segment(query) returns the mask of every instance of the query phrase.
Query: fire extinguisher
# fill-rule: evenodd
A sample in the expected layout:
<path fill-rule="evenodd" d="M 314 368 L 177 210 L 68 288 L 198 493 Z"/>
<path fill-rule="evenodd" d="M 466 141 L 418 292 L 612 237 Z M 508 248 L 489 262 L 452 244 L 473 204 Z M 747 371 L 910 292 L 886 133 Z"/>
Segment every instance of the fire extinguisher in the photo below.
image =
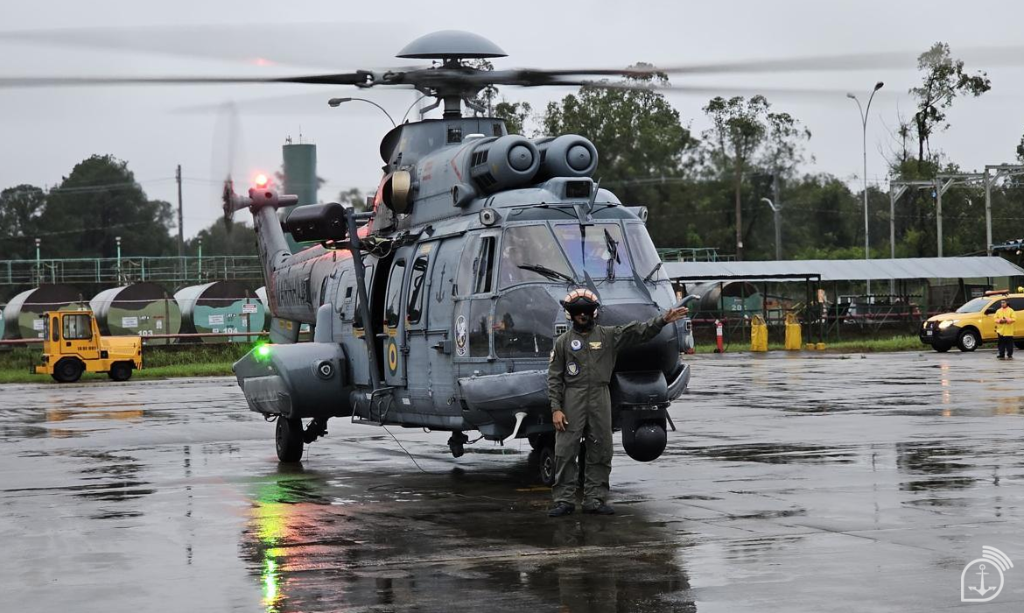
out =
<path fill-rule="evenodd" d="M 724 353 L 723 336 L 723 322 L 717 318 L 715 321 L 716 333 L 716 353 Z"/>

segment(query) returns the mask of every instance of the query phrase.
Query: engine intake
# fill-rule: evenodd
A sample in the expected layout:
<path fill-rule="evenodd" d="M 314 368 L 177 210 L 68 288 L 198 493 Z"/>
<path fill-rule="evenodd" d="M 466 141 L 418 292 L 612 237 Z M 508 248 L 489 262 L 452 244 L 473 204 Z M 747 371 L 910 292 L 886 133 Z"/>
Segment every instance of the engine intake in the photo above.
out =
<path fill-rule="evenodd" d="M 539 169 L 541 157 L 536 146 L 530 141 L 520 136 L 506 135 L 474 147 L 469 159 L 470 175 L 475 183 L 484 191 L 491 193 L 527 184 L 533 180 Z"/>

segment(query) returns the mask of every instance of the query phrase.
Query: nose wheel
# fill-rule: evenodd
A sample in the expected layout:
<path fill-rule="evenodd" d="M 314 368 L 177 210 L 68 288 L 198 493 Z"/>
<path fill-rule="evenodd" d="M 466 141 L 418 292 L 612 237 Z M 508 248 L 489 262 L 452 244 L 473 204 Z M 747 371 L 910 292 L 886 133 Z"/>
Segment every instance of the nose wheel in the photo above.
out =
<path fill-rule="evenodd" d="M 276 421 L 276 428 L 275 432 L 277 456 L 280 462 L 289 463 L 295 463 L 301 460 L 304 445 L 303 434 L 303 427 L 301 419 L 279 417 Z"/>

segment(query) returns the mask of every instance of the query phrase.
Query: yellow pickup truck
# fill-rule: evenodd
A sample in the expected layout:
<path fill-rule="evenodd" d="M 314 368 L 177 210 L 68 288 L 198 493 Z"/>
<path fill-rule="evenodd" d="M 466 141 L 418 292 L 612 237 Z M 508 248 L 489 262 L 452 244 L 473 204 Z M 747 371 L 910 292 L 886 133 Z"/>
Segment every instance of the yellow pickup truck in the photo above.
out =
<path fill-rule="evenodd" d="M 57 382 L 68 383 L 77 381 L 84 372 L 107 373 L 112 380 L 125 381 L 131 377 L 133 370 L 142 368 L 142 337 L 101 337 L 92 311 L 54 311 L 45 314 L 43 353 L 41 363 L 35 367 L 35 374 L 50 374 Z"/>
<path fill-rule="evenodd" d="M 1024 311 L 1024 292 L 1011 293 L 1004 291 L 988 291 L 984 296 L 975 298 L 962 306 L 954 312 L 937 315 L 930 318 L 922 324 L 919 337 L 922 342 L 933 347 L 936 351 L 945 352 L 954 346 L 965 352 L 973 351 L 986 342 L 996 342 L 994 313 L 999 307 L 1001 299 L 1007 299 L 1010 307 L 1019 313 Z M 1018 348 L 1024 348 L 1024 317 L 1018 316 L 1014 336 Z"/>

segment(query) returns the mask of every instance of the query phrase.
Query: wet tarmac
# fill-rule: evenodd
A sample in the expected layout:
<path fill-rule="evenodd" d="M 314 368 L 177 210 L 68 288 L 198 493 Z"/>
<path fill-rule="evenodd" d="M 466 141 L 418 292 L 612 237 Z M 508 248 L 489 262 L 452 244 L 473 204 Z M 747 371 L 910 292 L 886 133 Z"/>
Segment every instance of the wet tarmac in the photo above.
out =
<path fill-rule="evenodd" d="M 0 599 L 4 611 L 636 611 L 932 611 L 974 606 L 992 612 L 1024 608 L 1024 451 L 1024 361 L 1003 363 L 984 350 L 971 354 L 912 353 L 860 356 L 696 356 L 690 392 L 671 410 L 677 428 L 662 459 L 648 465 L 631 461 L 617 447 L 612 482 L 618 516 L 548 519 L 548 490 L 535 485 L 528 444 L 505 449 L 481 441 L 458 460 L 447 455 L 446 435 L 391 428 L 401 445 L 382 429 L 333 420 L 328 437 L 310 446 L 302 468 L 286 468 L 275 461 L 272 426 L 248 411 L 233 379 L 0 386 L 0 574 Z M 1016 560 L 997 599 L 984 605 L 960 604 L 960 574 L 987 544 Z"/>

